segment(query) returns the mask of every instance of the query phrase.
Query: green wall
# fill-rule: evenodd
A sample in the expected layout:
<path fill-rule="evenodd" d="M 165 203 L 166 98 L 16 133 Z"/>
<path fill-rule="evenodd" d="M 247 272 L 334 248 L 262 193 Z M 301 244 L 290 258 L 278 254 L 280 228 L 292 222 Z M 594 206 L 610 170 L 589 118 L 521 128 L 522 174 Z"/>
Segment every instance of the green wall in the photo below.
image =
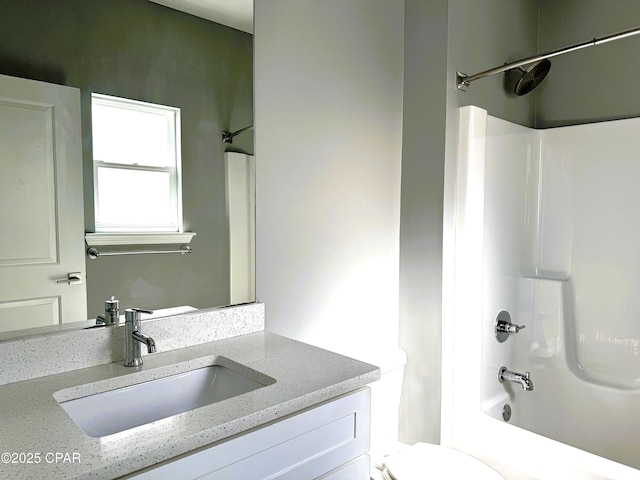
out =
<path fill-rule="evenodd" d="M 455 75 L 457 71 L 472 75 L 537 53 L 538 8 L 539 0 L 449 0 L 449 32 L 448 45 L 449 65 L 447 83 L 451 103 L 454 107 L 473 105 L 488 109 L 494 116 L 526 126 L 535 126 L 535 104 L 536 92 L 520 97 L 512 93 L 513 77 L 501 73 L 472 82 L 467 92 L 455 91 Z"/>
<path fill-rule="evenodd" d="M 224 161 L 225 144 L 221 144 L 221 131 L 234 131 L 253 124 L 253 39 L 251 35 L 143 0 L 0 0 L 0 73 L 76 87 L 81 89 L 86 231 L 93 230 L 92 155 L 91 148 L 90 93 L 95 92 L 181 108 L 182 128 L 183 202 L 185 230 L 198 233 L 192 243 L 192 255 L 132 256 L 87 260 L 89 317 L 102 312 L 104 300 L 114 294 L 124 307 L 137 306 L 151 308 L 188 304 L 199 308 L 228 304 L 228 234 L 225 216 Z M 231 149 L 253 154 L 253 139 L 250 131 L 235 138 Z"/>
<path fill-rule="evenodd" d="M 542 128 L 640 116 L 640 97 L 638 86 L 638 73 L 640 69 L 640 36 L 633 36 L 608 43 L 583 49 L 553 58 L 551 71 L 538 89 L 536 100 L 536 126 Z M 640 25 L 640 3 L 636 0 L 540 0 L 539 52 L 553 50 Z"/>
<path fill-rule="evenodd" d="M 446 118 L 446 85 L 448 17 L 448 0 L 405 0 L 404 87 L 403 120 L 399 295 L 399 344 L 408 354 L 401 402 L 400 439 L 408 443 L 419 441 L 438 442 L 440 437 L 441 318 L 442 312 L 442 234 L 444 157 Z"/>

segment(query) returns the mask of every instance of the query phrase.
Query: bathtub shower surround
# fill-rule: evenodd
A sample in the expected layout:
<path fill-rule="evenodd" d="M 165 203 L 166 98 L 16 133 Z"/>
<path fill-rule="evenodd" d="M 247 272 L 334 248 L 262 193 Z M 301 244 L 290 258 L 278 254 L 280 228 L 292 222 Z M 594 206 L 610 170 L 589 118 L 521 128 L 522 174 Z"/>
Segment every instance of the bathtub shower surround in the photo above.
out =
<path fill-rule="evenodd" d="M 462 392 L 462 385 L 454 385 L 454 411 L 467 411 L 468 420 L 489 429 L 489 438 L 503 438 L 499 443 L 517 442 L 524 449 L 530 447 L 545 458 L 537 465 L 519 462 L 523 470 L 539 478 L 550 478 L 552 457 L 562 458 L 560 472 L 570 478 L 638 478 L 640 433 L 635 419 L 640 418 L 640 323 L 635 319 L 640 308 L 640 269 L 640 217 L 636 214 L 640 203 L 640 155 L 640 118 L 542 130 L 529 129 L 490 116 L 478 107 L 461 108 L 456 217 L 456 276 L 466 274 L 464 287 L 478 292 L 466 306 L 457 308 L 454 331 L 475 331 L 479 346 L 469 352 L 481 358 L 481 372 L 472 387 L 478 388 L 481 412 L 492 418 L 488 423 L 469 411 L 474 400 L 455 400 Z M 519 373 L 529 372 L 535 389 L 527 390 L 514 383 L 498 381 L 498 372 L 503 365 Z M 495 336 L 496 319 L 506 309 L 514 324 L 526 326 L 500 343 Z M 466 428 L 455 420 L 452 440 L 479 454 L 491 455 L 475 442 L 459 438 Z M 458 267 L 465 256 L 476 259 L 467 266 Z M 455 352 L 469 341 L 456 339 Z M 456 303 L 458 307 L 462 290 L 456 289 Z"/>

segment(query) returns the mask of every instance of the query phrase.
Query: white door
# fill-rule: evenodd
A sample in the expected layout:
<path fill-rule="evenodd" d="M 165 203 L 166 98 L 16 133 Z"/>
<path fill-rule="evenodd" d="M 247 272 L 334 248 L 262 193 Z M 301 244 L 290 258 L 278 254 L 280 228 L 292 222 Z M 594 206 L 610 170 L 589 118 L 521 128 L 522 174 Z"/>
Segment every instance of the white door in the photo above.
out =
<path fill-rule="evenodd" d="M 80 91 L 74 88 L 0 75 L 0 332 L 49 325 L 72 321 L 87 320 L 86 305 L 81 135 L 80 120 Z M 69 274 L 79 279 L 67 281 Z"/>

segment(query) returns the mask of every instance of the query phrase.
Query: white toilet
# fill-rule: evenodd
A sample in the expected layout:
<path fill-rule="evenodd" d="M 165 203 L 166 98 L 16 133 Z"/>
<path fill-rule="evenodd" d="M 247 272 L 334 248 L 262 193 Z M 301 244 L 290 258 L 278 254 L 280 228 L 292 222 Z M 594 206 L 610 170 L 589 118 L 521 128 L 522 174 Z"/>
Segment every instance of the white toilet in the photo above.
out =
<path fill-rule="evenodd" d="M 470 479 L 477 480 L 505 480 L 503 476 L 483 462 L 469 455 L 454 449 L 438 445 L 419 442 L 409 447 L 404 451 L 398 454 L 392 455 L 386 459 L 380 477 L 385 480 L 420 480 L 425 479 L 448 480 Z"/>
<path fill-rule="evenodd" d="M 457 480 L 470 477 L 475 480 L 504 480 L 503 476 L 481 461 L 460 451 L 438 445 L 423 443 L 417 443 L 411 446 L 398 442 L 398 418 L 404 369 L 406 362 L 406 354 L 403 350 L 398 349 L 382 354 L 376 354 L 376 359 L 366 360 L 380 367 L 381 379 L 369 385 L 371 389 L 371 480 L 421 480 L 425 479 L 446 480 Z"/>

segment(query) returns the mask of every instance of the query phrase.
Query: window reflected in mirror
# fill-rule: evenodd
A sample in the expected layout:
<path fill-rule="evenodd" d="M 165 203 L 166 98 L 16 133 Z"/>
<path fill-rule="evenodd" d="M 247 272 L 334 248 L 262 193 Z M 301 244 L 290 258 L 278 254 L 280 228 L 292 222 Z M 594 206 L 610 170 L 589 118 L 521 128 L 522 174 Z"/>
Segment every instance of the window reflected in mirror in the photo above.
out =
<path fill-rule="evenodd" d="M 96 232 L 173 232 L 182 231 L 181 210 L 180 109 L 92 93 L 92 130 L 94 175 L 95 223 Z"/>

